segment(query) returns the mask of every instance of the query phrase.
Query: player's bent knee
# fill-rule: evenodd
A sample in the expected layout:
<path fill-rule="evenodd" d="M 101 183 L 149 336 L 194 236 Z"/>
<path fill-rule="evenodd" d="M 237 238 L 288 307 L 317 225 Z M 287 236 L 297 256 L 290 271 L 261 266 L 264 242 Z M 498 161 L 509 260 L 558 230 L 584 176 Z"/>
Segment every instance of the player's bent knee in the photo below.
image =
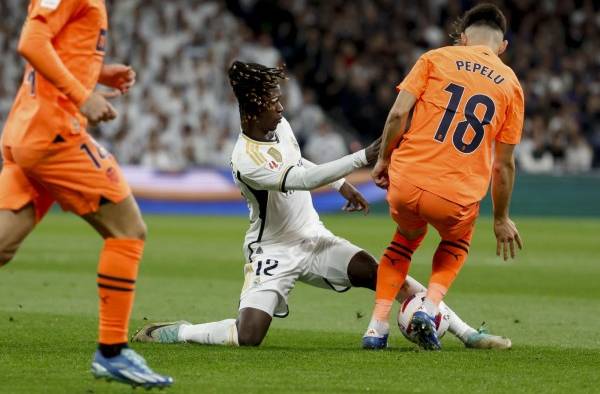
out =
<path fill-rule="evenodd" d="M 266 335 L 272 319 L 269 314 L 261 310 L 254 308 L 244 308 L 240 310 L 240 315 L 237 322 L 238 342 L 239 346 L 259 346 L 262 342 Z"/>
<path fill-rule="evenodd" d="M 116 236 L 127 238 L 140 240 L 145 241 L 147 237 L 147 226 L 143 219 L 140 217 L 133 222 L 128 224 L 125 228 L 120 231 L 116 231 Z"/>
<path fill-rule="evenodd" d="M 239 346 L 259 346 L 262 342 L 266 334 L 266 330 L 262 323 L 258 321 L 251 322 L 244 322 L 247 324 L 238 324 L 238 342 Z"/>
<path fill-rule="evenodd" d="M 378 266 L 376 261 L 371 255 L 364 251 L 360 251 L 351 259 L 348 265 L 348 277 L 353 287 L 363 287 L 373 289 L 375 289 L 377 278 L 377 272 Z"/>
<path fill-rule="evenodd" d="M 95 211 L 81 216 L 96 229 L 103 238 L 117 238 L 136 239 L 145 241 L 147 234 L 147 227 L 143 219 L 134 199 L 131 196 L 126 199 L 118 203 L 103 204 L 98 211 Z"/>
<path fill-rule="evenodd" d="M 141 217 L 132 232 L 133 234 L 132 238 L 134 238 L 145 241 L 146 239 L 148 230 L 145 222 Z"/>
<path fill-rule="evenodd" d="M 256 331 L 243 331 L 238 333 L 238 344 L 241 346 L 259 346 L 264 338 L 264 335 Z"/>
<path fill-rule="evenodd" d="M 398 233 L 399 233 L 406 238 L 411 241 L 415 240 L 424 236 L 427 232 L 427 226 L 415 229 L 410 230 L 402 228 L 399 225 L 397 228 Z"/>

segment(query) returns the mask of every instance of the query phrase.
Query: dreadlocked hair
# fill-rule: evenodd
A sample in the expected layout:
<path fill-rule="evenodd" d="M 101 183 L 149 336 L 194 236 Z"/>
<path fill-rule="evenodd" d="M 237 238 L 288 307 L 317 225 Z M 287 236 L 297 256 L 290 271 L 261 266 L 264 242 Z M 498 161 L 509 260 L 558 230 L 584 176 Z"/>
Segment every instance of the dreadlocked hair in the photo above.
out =
<path fill-rule="evenodd" d="M 239 61 L 235 61 L 229 69 L 228 74 L 231 86 L 238 101 L 242 117 L 253 118 L 259 113 L 265 110 L 268 105 L 269 92 L 273 89 L 279 87 L 279 81 L 286 79 L 284 68 L 277 67 L 273 68 L 267 67 L 263 65 L 254 63 L 246 63 Z"/>
<path fill-rule="evenodd" d="M 458 18 L 453 24 L 453 32 L 449 36 L 457 43 L 460 39 L 461 33 L 465 32 L 466 29 L 471 26 L 485 26 L 499 30 L 504 34 L 506 34 L 507 28 L 507 21 L 502 11 L 497 5 L 489 3 L 481 3 L 466 12 L 462 18 Z"/>

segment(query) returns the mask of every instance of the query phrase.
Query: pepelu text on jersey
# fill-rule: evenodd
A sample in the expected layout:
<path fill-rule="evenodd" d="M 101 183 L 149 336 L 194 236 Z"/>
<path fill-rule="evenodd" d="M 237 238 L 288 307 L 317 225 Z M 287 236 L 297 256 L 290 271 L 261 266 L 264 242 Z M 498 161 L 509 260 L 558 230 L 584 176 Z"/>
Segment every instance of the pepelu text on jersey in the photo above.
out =
<path fill-rule="evenodd" d="M 481 65 L 480 63 L 461 60 L 456 61 L 456 66 L 458 71 L 467 71 L 480 74 L 488 78 L 497 84 L 501 83 L 506 79 L 501 75 L 494 70 L 486 66 Z"/>

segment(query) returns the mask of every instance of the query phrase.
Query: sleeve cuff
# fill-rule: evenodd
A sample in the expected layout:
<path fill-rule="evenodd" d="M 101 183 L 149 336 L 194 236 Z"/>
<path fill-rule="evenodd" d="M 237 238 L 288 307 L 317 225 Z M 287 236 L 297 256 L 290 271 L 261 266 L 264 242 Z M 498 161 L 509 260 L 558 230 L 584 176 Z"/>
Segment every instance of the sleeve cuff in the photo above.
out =
<path fill-rule="evenodd" d="M 280 191 L 284 193 L 287 191 L 285 187 L 285 183 L 290 171 L 295 167 L 293 166 L 289 166 L 284 172 L 281 180 L 280 187 Z"/>
<path fill-rule="evenodd" d="M 336 181 L 331 183 L 330 186 L 334 189 L 338 191 L 340 190 L 340 189 L 346 181 L 346 179 L 344 178 L 342 178 Z"/>
<path fill-rule="evenodd" d="M 357 168 L 363 167 L 368 165 L 368 161 L 366 155 L 366 151 L 365 149 L 361 149 L 361 150 L 355 153 L 354 154 L 358 160 L 360 164 Z"/>
<path fill-rule="evenodd" d="M 400 83 L 396 88 L 397 93 L 400 93 L 401 90 L 404 90 L 410 93 L 417 98 L 421 97 L 420 96 L 417 92 L 417 89 L 412 86 L 411 86 L 408 84 Z"/>

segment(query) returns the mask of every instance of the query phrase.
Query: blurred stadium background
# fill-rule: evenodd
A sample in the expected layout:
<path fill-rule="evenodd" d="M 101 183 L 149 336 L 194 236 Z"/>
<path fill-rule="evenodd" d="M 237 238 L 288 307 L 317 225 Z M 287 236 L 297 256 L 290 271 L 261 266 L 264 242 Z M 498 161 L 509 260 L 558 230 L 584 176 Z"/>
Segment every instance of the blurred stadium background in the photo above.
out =
<path fill-rule="evenodd" d="M 271 66 L 285 64 L 291 76 L 285 87 L 285 113 L 294 128 L 306 156 L 316 162 L 330 161 L 359 148 L 378 136 L 395 96 L 395 88 L 420 54 L 429 49 L 450 43 L 451 21 L 477 2 L 436 0 L 418 2 L 386 0 L 330 1 L 290 0 L 165 1 L 107 0 L 110 22 L 107 61 L 130 63 L 138 73 L 138 85 L 127 95 L 115 101 L 120 117 L 92 131 L 96 138 L 121 161 L 145 212 L 184 212 L 226 214 L 246 212 L 228 172 L 230 152 L 240 130 L 237 106 L 225 73 L 234 58 L 258 62 Z M 574 206 L 577 214 L 597 213 L 600 183 L 597 173 L 600 166 L 600 40 L 600 5 L 594 0 L 497 1 L 506 12 L 510 25 L 508 53 L 503 58 L 517 73 L 525 90 L 527 113 L 524 134 L 516 156 L 520 174 L 513 206 L 521 213 L 557 213 Z M 0 28 L 0 125 L 6 117 L 22 77 L 23 62 L 15 50 L 26 11 L 22 0 L 1 0 L 2 24 Z M 327 212 L 339 206 L 339 198 L 321 192 L 316 200 L 318 208 Z M 382 201 L 383 194 L 369 186 L 364 173 L 354 178 L 373 201 Z M 541 199 L 532 205 L 532 195 Z"/>
<path fill-rule="evenodd" d="M 172 373 L 177 380 L 173 393 L 218 392 L 440 392 L 598 392 L 600 338 L 599 291 L 600 256 L 600 4 L 597 0 L 496 0 L 510 19 L 509 48 L 504 60 L 514 68 L 526 92 L 526 120 L 523 140 L 517 152 L 518 176 L 511 209 L 526 243 L 514 264 L 496 259 L 490 218 L 480 219 L 470 258 L 447 301 L 475 328 L 484 318 L 494 332 L 513 338 L 512 352 L 472 352 L 447 335 L 442 353 L 416 352 L 395 330 L 389 352 L 365 353 L 358 348 L 372 305 L 372 293 L 361 288 L 339 295 L 300 285 L 293 292 L 290 317 L 276 320 L 262 349 L 135 345 L 157 370 Z M 129 62 L 137 71 L 138 83 L 130 93 L 114 101 L 120 117 L 90 132 L 120 160 L 145 214 L 150 230 L 131 323 L 132 330 L 148 322 L 187 319 L 200 323 L 236 316 L 242 277 L 241 243 L 247 224 L 247 209 L 230 177 L 229 155 L 240 129 L 237 107 L 225 74 L 232 59 L 287 65 L 290 79 L 284 86 L 286 112 L 307 157 L 316 162 L 330 161 L 365 145 L 381 132 L 398 83 L 423 51 L 449 43 L 450 21 L 478 2 L 446 0 L 411 1 L 391 0 L 223 0 L 106 0 L 110 17 L 107 62 Z M 53 214 L 30 235 L 13 262 L 0 270 L 0 393 L 33 393 L 41 392 L 132 393 L 130 388 L 93 382 L 87 369 L 96 338 L 97 303 L 94 281 L 100 238 L 73 215 Z M 381 215 L 323 215 L 323 221 L 335 233 L 379 256 L 393 230 L 382 191 L 372 185 L 367 170 L 351 176 Z M 25 0 L 0 0 L 0 128 L 5 120 L 22 77 L 23 62 L 15 50 L 26 11 Z M 423 281 L 428 277 L 437 236 L 432 232 L 414 258 L 410 274 Z M 329 190 L 313 194 L 320 213 L 339 211 L 342 198 Z M 187 212 L 215 216 L 183 217 Z M 491 212 L 486 198 L 481 214 Z"/>

